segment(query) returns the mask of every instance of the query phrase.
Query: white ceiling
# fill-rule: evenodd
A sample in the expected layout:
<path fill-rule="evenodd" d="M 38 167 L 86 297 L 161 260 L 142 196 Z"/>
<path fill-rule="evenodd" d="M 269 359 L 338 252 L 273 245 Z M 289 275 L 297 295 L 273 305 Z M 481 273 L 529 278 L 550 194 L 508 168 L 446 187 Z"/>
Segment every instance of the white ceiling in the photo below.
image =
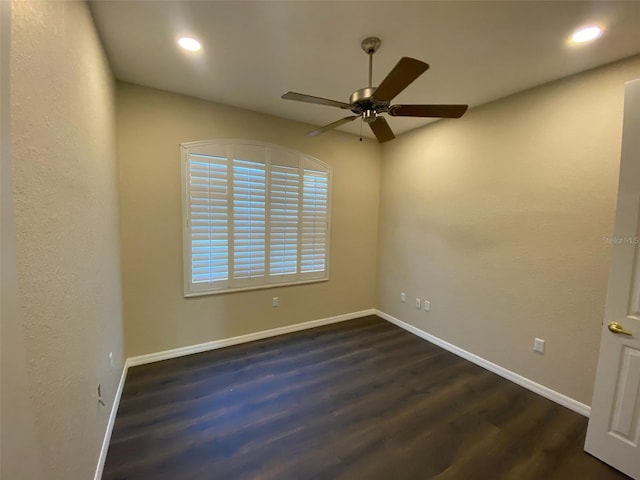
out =
<path fill-rule="evenodd" d="M 472 107 L 568 75 L 640 53 L 640 1 L 510 1 L 442 1 L 414 2 L 392 1 L 228 1 L 92 1 L 91 9 L 117 79 L 323 126 L 344 116 L 345 110 L 279 99 L 288 90 L 347 102 L 352 91 L 367 86 L 368 58 L 359 45 L 366 36 L 379 36 L 383 43 L 374 59 L 374 85 L 378 84 L 403 55 L 428 62 L 432 67 L 395 99 L 393 103 L 467 103 Z M 606 33 L 594 43 L 570 47 L 566 40 L 574 29 L 589 22 L 604 25 Z M 201 53 L 187 54 L 174 43 L 181 34 L 195 36 L 204 44 Z M 424 125 L 429 120 L 397 117 L 388 120 L 396 134 Z M 358 134 L 361 122 L 354 122 L 339 129 Z"/>

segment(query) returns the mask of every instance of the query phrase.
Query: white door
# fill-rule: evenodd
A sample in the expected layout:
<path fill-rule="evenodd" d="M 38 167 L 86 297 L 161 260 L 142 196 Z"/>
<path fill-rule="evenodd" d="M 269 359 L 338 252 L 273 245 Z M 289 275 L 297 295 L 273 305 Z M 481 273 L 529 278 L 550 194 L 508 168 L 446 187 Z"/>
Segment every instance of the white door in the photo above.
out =
<path fill-rule="evenodd" d="M 611 240 L 613 244 L 611 266 L 599 358 L 593 399 L 585 446 L 586 451 L 635 479 L 640 480 L 640 79 L 626 84 L 625 95 L 623 136 L 615 235 Z"/>

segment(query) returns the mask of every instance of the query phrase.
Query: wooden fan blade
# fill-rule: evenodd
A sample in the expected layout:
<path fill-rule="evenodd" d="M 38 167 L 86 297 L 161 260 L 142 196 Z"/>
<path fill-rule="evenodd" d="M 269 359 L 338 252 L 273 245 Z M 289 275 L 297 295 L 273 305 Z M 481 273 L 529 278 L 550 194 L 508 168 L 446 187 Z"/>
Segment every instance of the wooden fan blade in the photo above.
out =
<path fill-rule="evenodd" d="M 327 131 L 335 128 L 339 126 L 352 121 L 360 117 L 357 115 L 345 117 L 337 121 L 331 123 L 320 128 L 306 133 L 305 136 L 316 136 L 321 134 Z"/>
<path fill-rule="evenodd" d="M 336 107 L 344 109 L 351 109 L 350 105 L 346 103 L 328 99 L 298 93 L 294 92 L 287 92 L 280 98 L 291 100 L 303 102 L 323 105 Z"/>
<path fill-rule="evenodd" d="M 389 102 L 430 67 L 429 65 L 421 61 L 408 57 L 403 57 L 395 66 L 374 92 L 373 99 L 382 102 Z"/>
<path fill-rule="evenodd" d="M 392 116 L 425 117 L 455 118 L 459 118 L 468 110 L 468 105 L 446 105 L 393 105 L 389 107 L 388 113 Z"/>
<path fill-rule="evenodd" d="M 396 137 L 387 122 L 383 117 L 378 117 L 375 121 L 369 124 L 370 127 L 380 144 L 394 139 Z"/>

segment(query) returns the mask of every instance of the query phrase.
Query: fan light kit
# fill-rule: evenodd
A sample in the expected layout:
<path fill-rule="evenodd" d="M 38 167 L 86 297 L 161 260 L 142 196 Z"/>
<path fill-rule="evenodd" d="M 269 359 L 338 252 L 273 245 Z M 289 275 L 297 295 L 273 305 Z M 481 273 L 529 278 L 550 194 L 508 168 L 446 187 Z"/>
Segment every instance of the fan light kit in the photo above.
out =
<path fill-rule="evenodd" d="M 346 117 L 307 133 L 306 136 L 316 136 L 342 125 L 360 118 L 369 125 L 380 144 L 396 137 L 382 114 L 386 113 L 392 116 L 421 117 L 460 118 L 466 111 L 469 105 L 390 105 L 391 100 L 401 92 L 430 67 L 427 63 L 408 57 L 402 57 L 399 61 L 378 87 L 373 87 L 372 83 L 373 63 L 373 56 L 381 45 L 381 40 L 376 37 L 369 37 L 362 40 L 361 47 L 369 57 L 369 78 L 368 87 L 362 88 L 352 93 L 348 103 L 292 92 L 286 93 L 280 98 L 335 107 L 350 111 L 354 114 Z"/>

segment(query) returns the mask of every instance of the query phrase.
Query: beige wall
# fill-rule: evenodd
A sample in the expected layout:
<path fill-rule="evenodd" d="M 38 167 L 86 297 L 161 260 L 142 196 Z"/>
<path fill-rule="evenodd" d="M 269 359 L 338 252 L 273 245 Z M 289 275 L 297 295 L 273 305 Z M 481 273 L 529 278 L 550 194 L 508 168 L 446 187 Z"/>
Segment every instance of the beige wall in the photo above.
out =
<path fill-rule="evenodd" d="M 29 386 L 27 380 L 27 365 L 21 318 L 18 313 L 15 230 L 11 182 L 10 137 L 10 91 L 9 87 L 10 73 L 10 3 L 0 1 L 0 180 L 1 215 L 0 258 L 0 397 L 0 478 L 39 480 L 44 478 L 39 452 L 33 447 L 36 443 L 34 416 L 34 408 L 29 396 Z"/>
<path fill-rule="evenodd" d="M 619 163 L 624 82 L 640 76 L 640 56 L 525 92 L 470 111 L 462 120 L 442 121 L 410 133 L 384 146 L 380 206 L 379 241 L 378 308 L 449 342 L 589 405 L 595 372 L 607 282 L 610 248 L 602 243 L 602 237 L 612 236 Z M 535 336 L 547 340 L 544 357 L 531 351 Z M 415 297 L 431 300 L 430 313 L 415 310 Z M 407 293 L 407 304 L 399 303 L 400 291 Z"/>
<path fill-rule="evenodd" d="M 25 370 L 28 397 L 21 400 L 32 402 L 36 436 L 29 458 L 2 458 L 21 468 L 20 473 L 7 474 L 7 479 L 31 479 L 30 462 L 39 456 L 46 479 L 85 480 L 93 476 L 113 399 L 123 364 L 122 315 L 116 158 L 114 83 L 86 4 L 82 2 L 16 2 L 12 4 L 11 86 L 13 195 L 15 210 L 19 322 L 16 342 L 24 341 L 24 358 L 2 359 L 3 367 L 6 361 L 27 362 Z M 97 383 L 102 383 L 106 408 L 97 405 Z M 114 352 L 115 366 L 109 369 L 108 352 Z M 3 420 L 8 408 L 3 403 Z"/>
<path fill-rule="evenodd" d="M 166 350 L 371 308 L 374 306 L 380 153 L 377 143 L 369 139 L 359 142 L 357 137 L 333 131 L 321 138 L 303 137 L 311 126 L 188 97 L 119 82 L 117 93 L 117 125 L 119 153 L 124 309 L 127 357 Z M 182 228 L 180 143 L 214 138 L 260 140 L 298 150 L 318 158 L 332 166 L 332 213 L 330 281 L 321 283 L 191 298 L 183 298 Z M 279 296 L 280 306 L 272 309 L 270 299 Z"/>

